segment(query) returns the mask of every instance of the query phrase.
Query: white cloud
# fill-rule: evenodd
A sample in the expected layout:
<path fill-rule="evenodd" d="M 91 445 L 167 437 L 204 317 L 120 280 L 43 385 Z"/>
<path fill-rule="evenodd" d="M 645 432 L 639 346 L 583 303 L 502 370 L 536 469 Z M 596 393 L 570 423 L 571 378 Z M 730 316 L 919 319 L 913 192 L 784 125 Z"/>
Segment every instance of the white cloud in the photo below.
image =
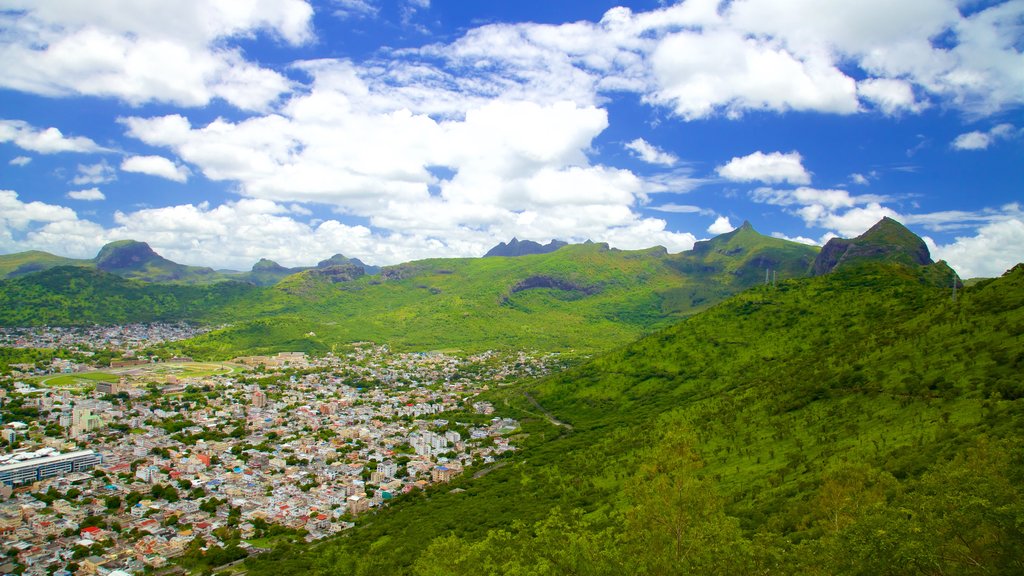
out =
<path fill-rule="evenodd" d="M 120 167 L 121 171 L 140 173 L 151 175 L 182 183 L 187 182 L 190 172 L 187 167 L 176 164 L 170 160 L 161 156 L 149 155 L 151 156 L 132 156 L 124 159 Z"/>
<path fill-rule="evenodd" d="M 758 181 L 770 183 L 810 184 L 811 177 L 802 164 L 802 156 L 797 152 L 784 153 L 776 152 L 768 154 L 759 151 L 746 156 L 733 158 L 725 165 L 715 168 L 718 174 L 729 181 L 746 182 Z"/>
<path fill-rule="evenodd" d="M 865 186 L 870 184 L 870 181 L 868 177 L 860 173 L 854 173 L 850 175 L 850 180 L 855 184 Z"/>
<path fill-rule="evenodd" d="M 333 14 L 342 19 L 348 19 L 375 18 L 379 12 L 379 7 L 372 2 L 367 0 L 332 0 L 332 3 L 335 7 Z"/>
<path fill-rule="evenodd" d="M 707 232 L 714 235 L 718 235 L 728 233 L 736 228 L 732 225 L 728 217 L 724 216 L 720 216 L 707 228 Z"/>
<path fill-rule="evenodd" d="M 888 216 L 899 220 L 903 218 L 895 211 L 882 205 L 889 198 L 879 195 L 851 195 L 848 191 L 840 189 L 818 189 L 807 187 L 800 187 L 794 190 L 781 190 L 769 188 L 760 188 L 751 192 L 750 196 L 755 202 L 787 207 L 790 212 L 803 220 L 807 226 L 830 229 L 837 232 L 840 237 L 851 237 L 859 235 L 883 217 Z"/>
<path fill-rule="evenodd" d="M 348 63 L 320 64 L 314 68 L 316 90 L 292 97 L 279 114 L 252 117 L 238 122 L 219 120 L 197 128 L 181 116 L 124 119 L 128 134 L 151 145 L 168 148 L 212 180 L 236 182 L 243 196 L 283 203 L 313 202 L 331 205 L 343 213 L 367 219 L 373 227 L 403 236 L 433 237 L 442 245 L 434 255 L 468 255 L 485 251 L 498 240 L 519 236 L 619 242 L 621 247 L 660 243 L 675 251 L 692 245 L 692 236 L 666 231 L 663 220 L 642 217 L 637 210 L 654 193 L 694 186 L 681 175 L 647 181 L 629 171 L 589 163 L 588 153 L 593 140 L 609 125 L 605 110 L 565 101 L 547 103 L 501 100 L 473 104 L 462 117 L 438 119 L 395 106 L 392 95 L 354 74 Z"/>
<path fill-rule="evenodd" d="M 683 205 L 672 203 L 667 203 L 656 206 L 651 206 L 650 209 L 652 210 L 670 213 L 698 213 L 704 215 L 715 215 L 714 211 L 697 206 L 691 205 Z"/>
<path fill-rule="evenodd" d="M 22 149 L 43 154 L 51 154 L 63 152 L 88 153 L 103 152 L 108 151 L 87 137 L 67 137 L 58 129 L 54 127 L 39 129 L 22 120 L 0 120 L 0 142 L 11 142 Z"/>
<path fill-rule="evenodd" d="M 103 200 L 106 198 L 102 191 L 95 187 L 93 188 L 68 192 L 67 197 L 75 200 L 86 201 L 96 201 Z"/>
<path fill-rule="evenodd" d="M 90 165 L 78 164 L 76 176 L 70 181 L 76 185 L 101 184 L 110 182 L 116 180 L 116 171 L 104 159 L 98 163 Z"/>
<path fill-rule="evenodd" d="M 996 277 L 1022 261 L 1022 247 L 1024 247 L 1024 219 L 1016 217 L 989 223 L 979 228 L 975 236 L 958 236 L 951 244 L 939 245 L 930 237 L 924 238 L 934 259 L 946 260 L 962 278 L 987 277 Z"/>
<path fill-rule="evenodd" d="M 667 166 L 671 166 L 678 162 L 678 157 L 662 150 L 641 138 L 637 138 L 626 144 L 625 148 L 631 151 L 638 158 L 647 163 Z"/>
<path fill-rule="evenodd" d="M 18 156 L 9 161 L 9 164 L 13 166 L 18 166 L 20 167 L 28 165 L 32 160 L 30 157 L 24 156 Z"/>
<path fill-rule="evenodd" d="M 780 112 L 791 110 L 808 110 L 844 114 L 855 113 L 858 109 L 855 81 L 845 75 L 827 58 L 816 56 L 801 60 L 776 42 L 754 39 L 738 31 L 725 30 L 699 33 L 688 31 L 670 35 L 663 39 L 650 57 L 657 88 L 650 96 L 651 101 L 669 105 L 684 119 L 704 118 L 722 110 L 735 118 L 750 110 L 766 110 Z"/>
<path fill-rule="evenodd" d="M 36 201 L 26 203 L 21 201 L 16 192 L 9 190 L 0 190 L 0 239 L 8 246 L 0 246 L 6 251 L 16 251 L 11 249 L 11 240 L 14 232 L 20 232 L 24 231 L 34 224 L 77 220 L 77 216 L 74 211 L 68 208 Z"/>
<path fill-rule="evenodd" d="M 951 145 L 954 149 L 961 150 L 980 150 L 987 149 L 991 142 L 991 138 L 989 134 L 978 131 L 961 134 L 955 139 Z"/>
<path fill-rule="evenodd" d="M 1014 137 L 1017 131 L 1013 125 L 1008 123 L 1004 123 L 995 126 L 987 132 L 975 131 L 970 132 L 959 135 L 951 144 L 951 147 L 957 150 L 983 150 L 987 148 L 1000 140 L 1009 139 Z"/>
<path fill-rule="evenodd" d="M 252 37 L 260 31 L 295 45 L 311 41 L 312 7 L 303 0 L 260 0 L 240 3 L 229 0 L 184 0 L 172 3 L 98 1 L 85 4 L 71 0 L 11 0 L 2 19 L 5 34 L 0 42 L 0 58 L 5 64 L 5 73 L 0 79 L 2 87 L 49 96 L 86 95 L 118 98 L 135 105 L 151 102 L 166 102 L 186 106 L 201 106 L 218 97 L 242 109 L 261 110 L 289 88 L 289 81 L 280 73 L 247 61 L 242 50 L 228 46 L 227 40 Z"/>
<path fill-rule="evenodd" d="M 779 232 L 774 232 L 770 234 L 772 237 L 782 239 L 807 245 L 816 246 L 822 244 L 808 237 L 799 236 L 791 237 Z"/>
<path fill-rule="evenodd" d="M 912 85 L 904 80 L 881 78 L 870 78 L 857 83 L 857 91 L 860 96 L 872 103 L 887 115 L 894 115 L 903 111 L 915 113 L 920 111 L 927 106 L 922 103 L 916 101 Z"/>

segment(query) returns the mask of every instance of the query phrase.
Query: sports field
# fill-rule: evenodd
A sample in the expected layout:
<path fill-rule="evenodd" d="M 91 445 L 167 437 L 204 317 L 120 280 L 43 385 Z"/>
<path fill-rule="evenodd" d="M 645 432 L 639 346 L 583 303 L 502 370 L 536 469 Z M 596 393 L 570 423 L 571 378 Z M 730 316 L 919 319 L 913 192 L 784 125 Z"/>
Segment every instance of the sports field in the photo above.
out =
<path fill-rule="evenodd" d="M 243 369 L 239 366 L 227 363 L 211 362 L 176 362 L 174 363 L 160 363 L 66 374 L 49 375 L 36 378 L 36 382 L 41 386 L 69 389 L 79 389 L 92 388 L 98 381 L 116 382 L 123 376 L 128 376 L 133 380 L 149 382 L 165 382 L 171 379 L 181 380 L 191 378 L 201 378 L 216 375 L 227 375 Z"/>

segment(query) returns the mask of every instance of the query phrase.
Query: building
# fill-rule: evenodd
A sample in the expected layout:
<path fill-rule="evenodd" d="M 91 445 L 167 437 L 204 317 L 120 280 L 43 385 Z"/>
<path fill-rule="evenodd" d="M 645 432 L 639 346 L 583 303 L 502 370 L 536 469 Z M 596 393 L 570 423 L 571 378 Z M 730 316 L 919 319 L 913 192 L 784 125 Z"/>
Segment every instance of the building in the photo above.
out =
<path fill-rule="evenodd" d="M 125 378 L 121 378 L 118 382 L 97 381 L 95 388 L 95 392 L 102 394 L 110 394 L 115 395 L 121 392 L 127 392 L 131 387 L 128 383 Z"/>
<path fill-rule="evenodd" d="M 267 397 L 265 393 L 261 390 L 257 389 L 258 390 L 253 391 L 251 398 L 251 405 L 256 408 L 264 408 L 267 404 Z"/>
<path fill-rule="evenodd" d="M 99 415 L 92 414 L 91 410 L 86 407 L 77 406 L 73 408 L 72 415 L 71 437 L 78 437 L 82 435 L 98 429 L 104 426 L 104 422 Z"/>
<path fill-rule="evenodd" d="M 48 478 L 60 476 L 73 472 L 79 472 L 90 469 L 102 463 L 102 455 L 92 450 L 83 450 L 64 454 L 48 455 L 43 455 L 17 460 L 12 459 L 0 465 L 0 483 L 11 486 L 15 486 L 34 482 Z"/>

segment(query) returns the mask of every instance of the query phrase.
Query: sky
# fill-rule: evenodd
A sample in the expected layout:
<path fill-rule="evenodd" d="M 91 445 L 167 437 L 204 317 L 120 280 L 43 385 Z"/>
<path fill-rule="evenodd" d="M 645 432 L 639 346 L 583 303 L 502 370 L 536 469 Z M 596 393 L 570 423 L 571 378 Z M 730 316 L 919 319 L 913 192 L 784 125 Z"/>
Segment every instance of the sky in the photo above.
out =
<path fill-rule="evenodd" d="M 925 239 L 935 259 L 946 259 L 962 277 L 998 276 L 1024 256 L 1024 0 L 685 0 L 681 2 L 384 0 L 0 0 L 0 254 L 34 249 L 88 259 L 106 242 L 128 238 L 147 242 L 160 254 L 180 263 L 246 271 L 262 257 L 288 266 L 309 265 L 338 252 L 378 266 L 431 257 L 476 257 L 508 239 L 598 241 L 626 250 L 660 245 L 675 253 L 748 221 L 761 233 L 813 244 L 860 234 L 884 216 L 896 218 Z"/>

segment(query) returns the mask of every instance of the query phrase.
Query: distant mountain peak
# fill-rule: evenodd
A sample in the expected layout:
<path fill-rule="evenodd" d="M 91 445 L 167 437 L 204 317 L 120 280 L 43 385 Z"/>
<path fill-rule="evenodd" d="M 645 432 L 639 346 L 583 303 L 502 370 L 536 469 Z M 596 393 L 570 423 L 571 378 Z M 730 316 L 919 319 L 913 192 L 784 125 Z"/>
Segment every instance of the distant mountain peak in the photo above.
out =
<path fill-rule="evenodd" d="M 821 250 L 812 267 L 813 275 L 826 274 L 842 266 L 869 261 L 892 262 L 912 266 L 927 266 L 933 264 L 927 246 L 922 239 L 899 222 L 889 217 L 884 217 L 862 234 L 852 239 L 832 238 Z"/>
<path fill-rule="evenodd" d="M 262 258 L 252 266 L 252 271 L 257 272 L 261 271 L 268 272 L 276 272 L 287 273 L 291 270 L 270 259 Z"/>
<path fill-rule="evenodd" d="M 558 240 L 551 240 L 548 244 L 544 245 L 534 241 L 528 240 L 521 240 L 514 237 L 507 243 L 502 242 L 495 246 L 486 253 L 484 257 L 504 256 L 509 257 L 521 256 L 535 254 L 544 254 L 553 252 L 569 244 Z"/>
<path fill-rule="evenodd" d="M 146 243 L 133 240 L 122 240 L 109 243 L 101 248 L 94 260 L 97 268 L 105 271 L 140 268 L 151 262 L 170 262 L 157 253 Z"/>

